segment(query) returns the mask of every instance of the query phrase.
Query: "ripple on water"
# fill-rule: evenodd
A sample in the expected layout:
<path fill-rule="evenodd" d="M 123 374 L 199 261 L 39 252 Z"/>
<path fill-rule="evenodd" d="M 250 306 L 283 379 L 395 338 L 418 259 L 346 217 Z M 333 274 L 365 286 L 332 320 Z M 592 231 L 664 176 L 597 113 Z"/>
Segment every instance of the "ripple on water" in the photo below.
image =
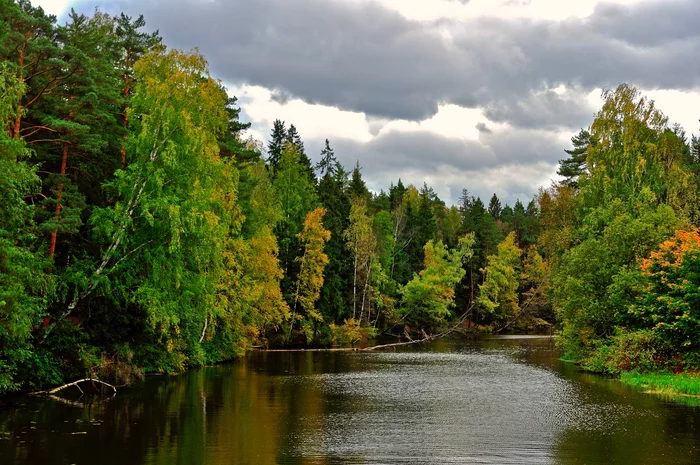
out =
<path fill-rule="evenodd" d="M 435 353 L 401 352 L 345 355 L 354 358 L 354 371 L 290 377 L 287 382 L 311 383 L 323 391 L 326 405 L 318 414 L 304 416 L 298 420 L 307 426 L 305 434 L 295 439 L 298 454 L 307 458 L 315 456 L 357 458 L 364 460 L 356 463 L 550 463 L 558 435 L 564 430 L 610 432 L 629 413 L 631 407 L 582 398 L 577 386 L 549 370 L 515 361 L 510 353 L 474 350 L 460 353 Z"/>

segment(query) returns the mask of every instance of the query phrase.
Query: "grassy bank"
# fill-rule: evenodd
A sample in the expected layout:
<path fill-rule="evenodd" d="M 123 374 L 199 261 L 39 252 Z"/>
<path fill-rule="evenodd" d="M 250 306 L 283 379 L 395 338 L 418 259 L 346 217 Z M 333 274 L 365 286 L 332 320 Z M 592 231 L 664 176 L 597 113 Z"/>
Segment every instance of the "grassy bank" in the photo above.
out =
<path fill-rule="evenodd" d="M 671 372 L 665 371 L 646 373 L 643 374 L 638 372 L 623 372 L 620 377 L 623 383 L 643 389 L 648 392 L 653 393 L 671 395 L 681 395 L 700 396 L 700 374 L 696 373 L 683 373 L 675 374 Z"/>

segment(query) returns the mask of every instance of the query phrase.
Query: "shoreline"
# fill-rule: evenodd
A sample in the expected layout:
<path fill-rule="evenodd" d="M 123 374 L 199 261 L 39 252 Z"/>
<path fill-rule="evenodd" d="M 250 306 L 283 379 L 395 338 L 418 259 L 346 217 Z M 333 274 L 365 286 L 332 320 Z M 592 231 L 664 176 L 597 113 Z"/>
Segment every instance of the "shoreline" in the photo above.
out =
<path fill-rule="evenodd" d="M 657 371 L 648 373 L 628 372 L 620 374 L 619 379 L 623 384 L 637 388 L 648 394 L 667 396 L 689 397 L 691 398 L 700 399 L 700 374 L 696 373 L 681 372 L 677 374 L 669 371 Z"/>

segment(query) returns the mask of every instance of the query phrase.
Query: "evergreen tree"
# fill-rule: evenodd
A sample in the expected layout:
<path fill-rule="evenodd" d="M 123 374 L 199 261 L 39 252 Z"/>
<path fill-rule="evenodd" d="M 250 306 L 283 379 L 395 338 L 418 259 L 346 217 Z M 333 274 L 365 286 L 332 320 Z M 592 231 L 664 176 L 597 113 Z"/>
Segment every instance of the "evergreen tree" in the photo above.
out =
<path fill-rule="evenodd" d="M 299 154 L 299 163 L 302 169 L 307 175 L 310 182 L 315 185 L 316 183 L 316 178 L 311 161 L 305 152 L 304 145 L 295 126 L 291 124 L 287 132 L 286 141 L 287 144 L 291 144 Z"/>
<path fill-rule="evenodd" d="M 463 189 L 459 199 L 459 206 L 458 206 L 460 213 L 464 216 L 469 210 L 471 205 L 474 200 L 473 195 L 472 197 L 467 189 Z"/>
<path fill-rule="evenodd" d="M 347 194 L 346 186 L 348 182 L 347 173 L 335 158 L 333 151 L 326 140 L 326 145 L 321 154 L 319 169 L 323 174 L 318 184 L 317 190 L 320 203 L 325 208 L 327 212 L 324 218 L 324 225 L 332 234 L 326 245 L 326 252 L 329 257 L 329 262 L 324 271 L 324 281 L 319 301 L 319 308 L 328 321 L 338 323 L 348 316 L 349 289 L 351 281 L 352 260 L 343 235 L 349 226 L 350 204 L 350 199 Z"/>
<path fill-rule="evenodd" d="M 145 53 L 159 45 L 161 41 L 158 31 L 150 33 L 140 32 L 147 25 L 142 15 L 135 19 L 122 13 L 115 20 L 115 39 L 112 44 L 116 49 L 117 57 L 116 64 L 121 74 L 122 86 L 122 122 L 125 139 L 129 121 L 128 108 L 130 99 L 133 94 L 134 84 L 134 65 Z M 125 145 L 121 146 L 120 153 L 121 169 L 126 167 L 127 162 Z"/>
<path fill-rule="evenodd" d="M 322 179 L 327 172 L 331 177 L 334 175 L 338 165 L 338 163 L 333 150 L 330 146 L 328 138 L 325 141 L 325 145 L 320 154 L 320 160 L 314 168 L 319 171 L 319 175 Z"/>
<path fill-rule="evenodd" d="M 391 201 L 389 195 L 381 188 L 378 194 L 372 196 L 372 204 L 373 210 L 377 211 L 381 211 L 390 212 L 391 210 Z"/>
<path fill-rule="evenodd" d="M 298 270 L 298 261 L 295 259 L 303 253 L 303 246 L 298 239 L 298 235 L 302 230 L 306 216 L 310 212 L 317 206 L 318 200 L 313 186 L 308 179 L 299 162 L 299 154 L 293 145 L 286 144 L 276 171 L 273 171 L 273 185 L 282 209 L 282 217 L 275 230 L 280 249 L 280 264 L 284 272 L 284 278 L 282 282 L 282 290 L 288 303 L 293 307 L 294 285 Z"/>
<path fill-rule="evenodd" d="M 540 228 L 539 212 L 535 201 L 531 199 L 525 211 L 525 216 L 522 228 L 522 233 L 520 237 L 520 244 L 524 247 L 530 246 L 536 244 L 539 236 L 541 227 Z"/>
<path fill-rule="evenodd" d="M 16 103 L 15 116 L 7 125 L 11 138 L 24 138 L 30 145 L 32 140 L 43 139 L 37 134 L 51 129 L 38 122 L 25 119 L 29 112 L 42 102 L 44 97 L 60 91 L 66 79 L 75 72 L 60 56 L 60 33 L 55 24 L 55 17 L 46 15 L 41 7 L 33 7 L 28 0 L 0 0 L 0 22 L 3 26 L 0 30 L 0 59 L 9 63 L 13 70 L 21 80 L 24 91 L 20 95 L 21 100 Z"/>
<path fill-rule="evenodd" d="M 496 194 L 494 193 L 490 200 L 488 207 L 488 211 L 494 220 L 500 219 L 502 208 L 501 203 Z"/>
<path fill-rule="evenodd" d="M 522 202 L 518 199 L 515 204 L 513 210 L 513 215 L 512 228 L 516 235 L 516 243 L 521 247 L 525 246 L 524 241 L 525 236 L 526 216 L 526 211 L 524 206 Z"/>
<path fill-rule="evenodd" d="M 348 187 L 348 191 L 351 198 L 360 198 L 367 202 L 371 197 L 370 193 L 366 186 L 366 184 L 362 178 L 361 172 L 361 168 L 358 160 L 352 172 L 351 179 Z"/>
<path fill-rule="evenodd" d="M 392 182 L 392 185 L 390 186 L 389 193 L 392 211 L 396 209 L 403 201 L 405 195 L 407 191 L 406 187 L 405 187 L 402 182 L 400 178 L 395 187 Z"/>
<path fill-rule="evenodd" d="M 32 330 L 39 326 L 44 313 L 51 282 L 50 276 L 46 272 L 46 264 L 40 253 L 36 252 L 33 215 L 34 209 L 24 200 L 38 191 L 39 180 L 33 167 L 27 163 L 29 152 L 21 138 L 12 138 L 5 128 L 15 120 L 24 85 L 8 63 L 0 63 L 0 170 L 3 174 L 0 178 L 0 393 L 18 389 L 29 376 L 40 383 L 46 382 L 36 368 L 36 358 L 32 350 Z"/>
<path fill-rule="evenodd" d="M 44 180 L 46 198 L 41 204 L 41 211 L 46 213 L 44 222 L 40 227 L 50 235 L 49 258 L 53 260 L 59 233 L 77 233 L 86 216 L 83 212 L 89 199 L 90 204 L 104 205 L 103 192 L 94 184 L 94 179 L 109 180 L 120 162 L 113 155 L 123 143 L 118 136 L 121 132 L 117 111 L 121 102 L 117 71 L 110 60 L 111 56 L 105 52 L 105 46 L 112 38 L 112 19 L 99 13 L 91 18 L 76 13 L 72 9 L 67 26 L 60 28 L 63 45 L 61 52 L 62 58 L 74 72 L 64 80 L 62 91 L 47 95 L 33 113 L 47 127 L 52 127 L 41 142 L 36 141 L 37 158 L 43 162 L 44 171 L 53 172 Z"/>
<path fill-rule="evenodd" d="M 257 164 L 262 158 L 261 154 L 257 148 L 248 141 L 243 140 L 243 135 L 246 130 L 250 128 L 251 123 L 242 123 L 239 119 L 241 110 L 237 105 L 237 97 L 229 97 L 225 108 L 228 115 L 229 123 L 228 128 L 220 138 L 220 147 L 221 155 L 228 158 L 234 158 L 239 167 L 243 167 L 248 164 Z"/>
<path fill-rule="evenodd" d="M 285 148 L 285 144 L 287 141 L 287 132 L 284 122 L 278 119 L 273 122 L 273 127 L 268 144 L 268 155 L 267 162 L 271 169 L 274 177 L 282 157 L 282 154 Z"/>
<path fill-rule="evenodd" d="M 565 150 L 569 157 L 559 161 L 559 167 L 557 174 L 565 178 L 561 183 L 576 188 L 578 185 L 578 180 L 580 176 L 588 173 L 587 161 L 586 161 L 588 149 L 592 141 L 590 132 L 581 128 L 581 131 L 571 139 L 574 148 Z"/>

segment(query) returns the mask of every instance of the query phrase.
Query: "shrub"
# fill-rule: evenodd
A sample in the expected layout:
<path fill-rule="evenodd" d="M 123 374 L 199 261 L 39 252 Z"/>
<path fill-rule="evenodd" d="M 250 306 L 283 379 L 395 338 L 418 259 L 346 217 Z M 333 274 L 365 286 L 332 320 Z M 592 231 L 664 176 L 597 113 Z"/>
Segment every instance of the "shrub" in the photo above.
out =
<path fill-rule="evenodd" d="M 617 328 L 614 335 L 595 349 L 591 356 L 583 360 L 582 365 L 585 369 L 599 373 L 618 374 L 626 371 L 637 370 L 641 372 L 648 372 L 659 368 L 660 351 L 660 345 L 654 333 L 650 330 L 630 331 L 621 328 Z"/>

